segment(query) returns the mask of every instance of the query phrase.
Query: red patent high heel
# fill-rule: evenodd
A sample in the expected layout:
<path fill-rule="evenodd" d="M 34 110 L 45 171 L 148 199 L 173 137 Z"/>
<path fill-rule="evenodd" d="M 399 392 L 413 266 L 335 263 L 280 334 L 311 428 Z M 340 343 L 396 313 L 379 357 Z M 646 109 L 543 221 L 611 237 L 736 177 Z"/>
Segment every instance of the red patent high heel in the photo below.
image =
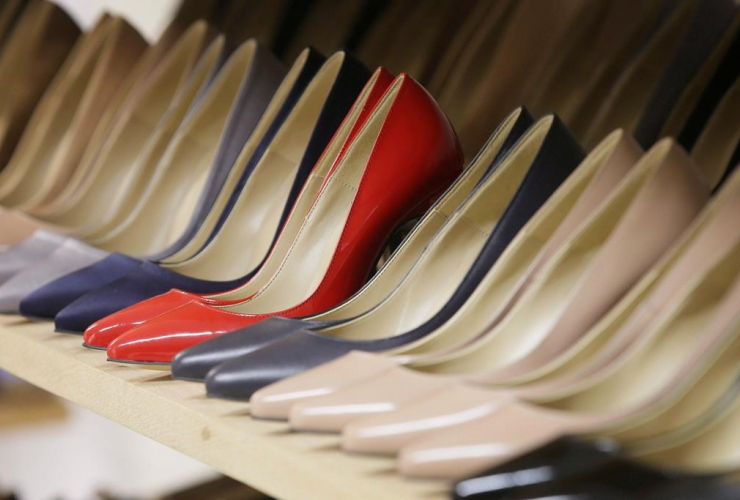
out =
<path fill-rule="evenodd" d="M 394 81 L 325 183 L 284 258 L 268 282 L 251 298 L 233 305 L 211 306 L 199 301 L 194 301 L 150 320 L 118 337 L 108 346 L 108 358 L 113 361 L 143 364 L 168 364 L 179 351 L 218 335 L 250 325 L 271 316 L 298 317 L 324 310 L 347 298 L 361 287 L 376 257 L 393 228 L 425 208 L 447 187 L 462 170 L 463 156 L 456 136 L 447 119 L 428 93 L 408 75 L 401 75 Z"/>

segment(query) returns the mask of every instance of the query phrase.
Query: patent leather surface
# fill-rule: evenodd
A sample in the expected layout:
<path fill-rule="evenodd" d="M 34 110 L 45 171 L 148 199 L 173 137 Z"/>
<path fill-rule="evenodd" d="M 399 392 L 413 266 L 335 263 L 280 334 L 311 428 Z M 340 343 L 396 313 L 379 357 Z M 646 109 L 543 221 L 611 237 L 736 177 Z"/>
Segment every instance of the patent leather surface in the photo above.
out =
<path fill-rule="evenodd" d="M 206 380 L 209 394 L 246 398 L 265 385 L 312 368 L 354 350 L 377 351 L 395 348 L 418 340 L 433 331 L 455 313 L 472 293 L 490 268 L 498 259 L 521 228 L 557 188 L 582 159 L 582 152 L 565 128 L 557 119 L 551 117 L 540 122 L 533 131 L 525 135 L 503 161 L 519 156 L 542 130 L 547 130 L 545 136 L 516 192 L 486 239 L 480 251 L 451 295 L 434 314 L 420 325 L 408 331 L 371 340 L 349 340 L 341 335 L 329 336 L 307 330 L 296 332 L 264 348 L 215 368 Z M 507 160 L 513 165 L 516 160 Z M 557 164 L 558 170 L 552 168 Z"/>
<path fill-rule="evenodd" d="M 614 131 L 583 162 L 509 245 L 499 261 L 493 265 L 469 300 L 442 327 L 435 330 L 433 334 L 390 353 L 397 364 L 407 363 L 414 359 L 442 351 L 454 351 L 455 346 L 465 346 L 493 325 L 493 321 L 509 308 L 530 285 L 540 271 L 614 190 L 618 186 L 640 156 L 640 148 L 621 131 Z M 294 377 L 259 391 L 251 400 L 253 415 L 269 415 L 273 418 L 287 418 L 290 405 L 313 394 L 315 387 L 306 384 L 319 384 L 325 394 L 349 385 L 348 372 L 357 373 L 357 368 L 348 368 L 338 360 L 313 370 L 324 374 L 323 380 L 315 374 L 311 378 Z M 368 376 L 373 373 L 380 373 L 386 365 L 383 355 L 365 355 L 359 364 Z M 464 322 L 473 316 L 482 320 L 476 323 Z M 372 369 L 373 360 L 377 361 L 377 370 Z M 497 290 L 493 296 L 490 290 Z"/>
<path fill-rule="evenodd" d="M 595 495 L 594 482 L 603 485 L 623 483 L 626 477 L 641 477 L 645 479 L 629 488 L 633 494 L 652 499 L 730 499 L 739 492 L 731 485 L 722 483 L 722 476 L 707 474 L 691 474 L 669 469 L 663 470 L 624 458 L 616 442 L 608 440 L 587 441 L 570 437 L 561 437 L 549 443 L 520 455 L 505 463 L 457 483 L 455 487 L 455 499 L 532 498 L 537 495 L 581 495 L 575 498 L 602 498 Z M 617 491 L 608 489 L 601 492 Z M 538 473 L 528 474 L 529 470 Z"/>
<path fill-rule="evenodd" d="M 740 487 L 736 484 L 729 482 L 725 482 L 722 477 L 704 477 L 680 476 L 678 477 L 672 477 L 671 480 L 645 489 L 641 493 L 652 500 L 692 500 L 701 498 L 703 500 L 732 500 L 740 498 Z"/>
<path fill-rule="evenodd" d="M 337 307 L 313 316 L 299 319 L 275 317 L 266 319 L 254 325 L 213 339 L 182 352 L 172 362 L 172 377 L 194 380 L 203 380 L 210 369 L 221 363 L 249 353 L 285 336 L 303 328 L 315 331 L 347 322 L 369 311 L 388 296 L 408 275 L 410 268 L 425 250 L 430 240 L 450 215 L 491 170 L 497 167 L 499 161 L 534 121 L 525 109 L 515 111 L 503 122 L 492 136 L 498 150 L 492 163 L 474 161 L 418 223 L 405 240 L 387 262 L 359 292 Z"/>
<path fill-rule="evenodd" d="M 106 258 L 90 267 L 58 279 L 25 300 L 23 306 L 28 311 L 33 310 L 37 317 L 54 318 L 65 308 L 86 294 L 117 281 L 130 273 L 134 273 L 145 263 L 140 260 L 114 252 L 110 258 Z M 287 83 L 286 97 L 274 119 L 269 125 L 279 126 L 295 105 L 323 61 L 323 56 L 309 51 L 304 64 L 299 69 L 295 81 Z M 270 86 L 272 81 L 271 74 L 263 75 L 260 67 L 255 67 L 252 75 L 246 75 L 243 89 L 245 98 L 239 104 L 246 111 L 254 111 L 255 105 L 263 109 L 267 106 L 264 86 Z M 96 315 L 95 310 L 70 311 L 68 320 L 63 319 L 58 327 L 66 331 L 82 332 L 89 324 L 105 315 L 105 312 Z M 228 172 L 232 164 L 226 161 L 215 161 L 209 183 L 212 189 L 206 189 L 202 194 L 201 205 L 207 208 L 206 199 L 212 191 L 218 188 L 216 181 L 222 178 L 222 171 Z M 251 127 L 253 117 L 251 113 L 242 114 L 234 113 L 232 135 L 245 132 L 237 125 L 244 121 Z M 233 141 L 223 140 L 223 149 L 216 153 L 216 159 L 232 158 L 232 153 L 227 154 L 235 145 L 243 142 L 243 138 Z M 163 270 L 162 275 L 166 281 L 157 288 L 161 294 L 173 287 L 166 285 L 167 278 L 172 279 L 174 274 Z M 251 93 L 249 85 L 250 81 L 259 83 L 257 91 Z M 135 290 L 146 298 L 146 288 L 139 287 Z M 192 109 L 188 114 L 182 126 L 186 125 L 192 118 Z M 269 134 L 264 140 L 266 149 L 271 137 Z M 208 94 L 198 96 L 197 104 Z M 150 273 L 142 272 L 140 277 L 146 278 Z M 110 311 L 112 306 L 106 302 L 107 307 L 104 311 Z M 195 214 L 193 220 L 200 219 L 201 215 Z M 259 99 L 258 103 L 251 103 L 251 99 Z M 255 50 L 258 57 L 261 50 Z M 116 300 L 126 300 L 125 296 Z M 153 269 L 150 265 L 145 269 Z"/>
<path fill-rule="evenodd" d="M 176 273 L 177 267 L 149 266 L 146 280 L 139 279 L 145 273 L 131 273 L 115 285 L 128 287 L 127 294 L 112 301 L 108 300 L 98 306 L 98 310 L 91 310 L 91 304 L 97 300 L 97 295 L 73 307 L 81 309 L 86 322 L 94 314 L 97 321 L 86 329 L 86 344 L 97 347 L 106 347 L 114 338 L 147 320 L 194 300 L 201 300 L 210 304 L 229 304 L 250 296 L 254 292 L 241 294 L 243 288 L 239 287 L 225 294 L 230 299 L 198 295 L 197 293 L 217 292 L 230 289 L 242 282 L 257 291 L 266 280 L 269 269 L 261 272 L 254 270 L 245 276 L 231 282 L 198 280 Z M 351 83 L 338 80 L 333 84 L 339 96 L 329 95 L 329 99 L 324 106 L 327 110 L 324 117 L 316 127 L 318 138 L 310 143 L 304 156 L 303 167 L 294 183 L 306 184 L 301 194 L 301 206 L 295 206 L 295 218 L 302 219 L 316 195 L 326 172 L 313 172 L 310 185 L 305 183 L 308 170 L 313 170 L 318 146 L 323 145 L 328 131 L 333 133 L 338 120 L 343 118 L 349 98 L 359 93 L 360 77 L 365 77 L 365 71 L 353 67 L 355 63 L 350 61 L 343 76 L 343 80 L 350 79 Z M 336 138 L 338 150 L 330 154 L 336 157 L 326 159 L 335 163 L 341 159 L 349 141 L 359 131 L 367 116 L 392 80 L 392 76 L 381 67 L 367 83 L 360 99 L 361 103 L 356 121 L 343 124 L 337 136 L 348 126 L 347 137 Z M 114 306 L 120 306 L 124 300 L 134 304 L 106 317 L 99 318 L 101 311 L 115 311 Z M 273 261 L 282 259 L 284 250 L 276 249 L 268 256 Z M 282 237 L 291 240 L 295 237 L 292 229 L 287 228 L 280 233 Z M 311 100 L 313 91 L 308 91 L 305 97 Z M 197 257 L 203 259 L 209 257 L 204 254 Z M 268 233 L 264 238 L 273 238 Z M 155 272 L 158 278 L 151 277 Z M 176 287 L 182 290 L 169 290 Z M 232 240 L 226 240 L 230 245 Z M 251 215 L 244 213 L 247 218 Z"/>
<path fill-rule="evenodd" d="M 247 314 L 237 312 L 243 305 L 215 308 L 194 302 L 158 317 L 116 339 L 108 348 L 109 359 L 149 362 L 169 362 L 177 352 L 219 334 L 238 329 L 274 315 L 293 317 L 314 313 L 335 305 L 348 297 L 360 288 L 384 242 L 394 228 L 407 218 L 428 208 L 461 171 L 462 155 L 456 137 L 449 123 L 426 91 L 406 75 L 401 75 L 387 91 L 365 126 L 325 184 L 303 226 L 314 230 L 322 225 L 334 209 L 339 199 L 342 186 L 351 181 L 357 190 L 347 200 L 349 211 L 343 224 L 333 229 L 338 246 L 314 245 L 312 250 L 322 253 L 326 267 L 323 275 L 310 278 L 313 283 L 297 283 L 289 269 L 305 256 L 288 255 L 268 286 L 244 304 L 253 306 L 261 301 L 273 312 Z M 307 230 L 293 242 L 293 248 L 308 244 L 316 235 Z M 288 307 L 282 287 L 289 284 L 298 303 Z M 278 297 L 270 297 L 273 289 L 281 290 Z M 185 340 L 181 334 L 182 330 L 191 333 Z M 369 149 L 361 150 L 362 143 Z"/>

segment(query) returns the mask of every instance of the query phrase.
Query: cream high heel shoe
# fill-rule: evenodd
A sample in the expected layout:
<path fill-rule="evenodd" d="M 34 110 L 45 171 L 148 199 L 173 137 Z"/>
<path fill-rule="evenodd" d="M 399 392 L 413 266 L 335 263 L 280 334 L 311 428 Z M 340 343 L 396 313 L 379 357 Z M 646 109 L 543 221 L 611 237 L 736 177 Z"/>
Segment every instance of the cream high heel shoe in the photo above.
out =
<path fill-rule="evenodd" d="M 66 205 L 68 196 L 75 200 L 80 191 L 77 186 L 84 180 L 90 165 L 94 163 L 98 151 L 97 147 L 102 144 L 116 122 L 117 117 L 125 114 L 125 104 L 134 99 L 137 90 L 144 87 L 150 75 L 187 27 L 186 21 L 196 12 L 184 8 L 167 28 L 155 45 L 147 49 L 121 84 L 100 118 L 78 167 L 57 197 L 45 205 L 33 208 L 45 212 L 55 213 Z M 0 221 L 2 221 L 3 233 L 0 237 L 0 243 L 18 243 L 30 236 L 37 228 L 48 227 L 65 233 L 65 229 L 16 212 L 0 211 Z"/>
<path fill-rule="evenodd" d="M 253 66 L 256 42 L 252 41 L 244 44 L 232 55 L 213 83 L 172 139 L 147 187 L 135 209 L 125 221 L 105 236 L 91 241 L 96 246 L 111 251 L 116 251 L 132 255 L 145 255 L 158 252 L 174 242 L 184 229 L 197 206 L 199 196 L 207 184 L 209 168 L 214 160 L 230 114 L 236 103 L 236 98 L 247 81 Z M 173 210 L 172 203 L 178 206 Z"/>
<path fill-rule="evenodd" d="M 203 221 L 213 198 L 220 197 L 223 190 L 229 188 L 229 179 L 242 177 L 249 159 L 239 158 L 235 168 L 232 164 L 233 157 L 243 150 L 250 153 L 263 141 L 266 131 L 282 122 L 285 107 L 290 108 L 301 94 L 320 64 L 321 57 L 308 52 L 299 59 L 275 92 L 273 87 L 282 71 L 267 54 L 263 53 L 254 41 L 245 42 L 219 70 L 225 50 L 223 37 L 214 42 L 198 65 L 198 81 L 191 82 L 183 99 L 179 99 L 137 161 L 141 175 L 121 201 L 120 207 L 109 221 L 91 230 L 86 239 L 89 244 L 98 248 L 110 239 L 119 238 L 127 242 L 131 251 L 153 244 L 146 235 L 159 231 L 154 221 L 167 220 L 178 213 L 170 207 L 176 200 L 181 214 L 177 224 L 170 226 L 174 242 L 168 247 L 174 253 L 180 244 L 187 245 L 190 230 L 202 228 L 210 234 Z M 36 317 L 54 317 L 64 308 L 87 292 L 117 279 L 142 265 L 143 261 L 116 252 L 97 263 L 79 270 L 70 277 L 77 285 L 70 287 L 59 279 L 31 294 L 20 305 L 21 312 Z M 168 199 L 168 189 L 197 190 L 188 201 Z M 199 144 L 205 157 L 188 156 L 190 144 Z M 203 187 L 200 192 L 187 179 L 199 174 Z M 242 134 L 251 130 L 251 135 L 244 146 Z M 164 251 L 162 242 L 155 250 Z M 217 118 L 222 121 L 208 121 Z"/>
<path fill-rule="evenodd" d="M 125 72 L 131 69 L 145 45 L 139 35 L 121 19 L 104 17 L 93 30 L 80 39 L 37 108 L 9 164 L 0 174 L 0 203 L 7 205 L 19 205 L 47 190 L 50 186 L 47 180 L 52 179 L 54 183 L 67 177 L 70 169 L 75 165 L 94 130 L 95 122 L 104 112 L 107 100 L 112 98 L 121 80 L 125 80 Z M 23 261 L 33 262 L 48 255 L 65 241 L 65 237 L 50 232 L 24 242 L 24 247 L 6 252 L 3 257 L 4 274 L 6 278 L 24 267 Z M 21 233 L 35 225 L 33 221 L 26 221 L 24 217 L 4 212 L 3 221 L 12 232 Z M 14 252 L 17 256 L 10 256 L 8 252 Z"/>

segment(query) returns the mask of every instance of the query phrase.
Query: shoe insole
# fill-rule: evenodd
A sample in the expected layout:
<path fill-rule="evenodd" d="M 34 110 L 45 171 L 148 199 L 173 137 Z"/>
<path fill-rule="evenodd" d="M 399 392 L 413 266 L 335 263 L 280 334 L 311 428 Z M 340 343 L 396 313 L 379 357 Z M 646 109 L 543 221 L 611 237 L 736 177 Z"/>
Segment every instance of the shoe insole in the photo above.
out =
<path fill-rule="evenodd" d="M 138 213 L 138 207 L 146 202 L 141 199 L 148 186 L 149 180 L 155 176 L 161 159 L 177 130 L 183 123 L 189 110 L 193 108 L 198 96 L 202 94 L 218 69 L 225 42 L 224 37 L 219 37 L 208 48 L 191 74 L 186 86 L 173 102 L 154 132 L 144 144 L 142 149 L 137 155 L 133 165 L 134 172 L 129 176 L 129 185 L 122 190 L 121 199 L 107 217 L 93 226 L 80 230 L 80 235 L 93 245 L 103 242 L 129 219 L 132 215 Z"/>
<path fill-rule="evenodd" d="M 556 354 L 553 358 L 514 383 L 535 381 L 525 392 L 537 392 L 537 385 L 546 392 L 552 392 L 556 386 L 567 387 L 569 381 L 583 383 L 611 363 L 637 339 L 655 313 L 667 307 L 690 282 L 693 277 L 706 271 L 730 248 L 740 239 L 740 235 L 735 222 L 740 205 L 737 183 L 733 186 L 728 186 L 727 195 L 715 201 L 705 210 L 680 241 L 597 325 L 570 346 Z"/>
<path fill-rule="evenodd" d="M 707 274 L 696 279 L 694 288 L 686 294 L 671 308 L 658 315 L 636 349 L 603 375 L 602 380 L 579 393 L 547 403 L 549 408 L 565 411 L 601 415 L 609 415 L 610 419 L 648 412 L 655 409 L 657 404 L 669 404 L 670 400 L 676 401 L 676 391 L 691 378 L 697 379 L 727 346 L 726 328 L 717 328 L 715 323 L 729 306 L 737 306 L 740 287 L 735 287 L 740 266 L 740 256 L 736 246 L 715 266 Z"/>
<path fill-rule="evenodd" d="M 211 166 L 238 93 L 251 66 L 256 45 L 252 42 L 241 46 L 230 58 L 208 90 L 189 115 L 168 146 L 155 173 L 142 196 L 143 200 L 137 207 L 137 211 L 125 223 L 98 245 L 104 249 L 134 255 L 146 255 L 160 251 L 175 241 L 179 237 L 196 208 L 200 194 L 205 186 Z"/>
<path fill-rule="evenodd" d="M 293 183 L 320 114 L 343 64 L 344 53 L 337 53 L 324 64 L 275 136 L 239 194 L 233 208 L 217 234 L 197 255 L 181 263 L 167 264 L 167 268 L 185 275 L 203 279 L 228 281 L 238 278 L 257 267 L 267 253 L 273 241 Z"/>
<path fill-rule="evenodd" d="M 204 47 L 208 28 L 205 23 L 199 23 L 188 31 L 163 61 L 146 85 L 124 111 L 125 115 L 119 121 L 102 147 L 94 164 L 86 176 L 83 184 L 76 187 L 83 191 L 75 205 L 68 210 L 59 212 L 49 219 L 55 222 L 74 227 L 85 227 L 106 219 L 114 212 L 137 170 L 136 162 L 142 152 L 173 104 L 174 100 L 180 96 Z"/>
<path fill-rule="evenodd" d="M 285 76 L 262 115 L 256 127 L 244 145 L 233 167 L 229 172 L 217 197 L 193 238 L 180 249 L 162 261 L 166 263 L 173 264 L 186 261 L 196 255 L 204 246 L 208 242 L 244 171 L 262 141 L 283 107 L 297 80 L 304 68 L 308 58 L 308 50 L 305 50 L 296 60 L 291 68 Z"/>
<path fill-rule="evenodd" d="M 490 167 L 490 164 L 475 158 L 455 182 L 415 226 L 411 232 L 383 266 L 363 288 L 354 296 L 333 309 L 313 316 L 311 320 L 320 321 L 346 320 L 360 315 L 372 309 L 388 296 L 402 281 L 425 250 L 436 233 L 449 219 L 453 213 L 468 197 Z M 488 146 L 482 153 L 482 158 L 490 158 L 500 154 L 503 146 L 520 115 L 521 109 L 513 111 L 499 127 L 490 140 Z"/>

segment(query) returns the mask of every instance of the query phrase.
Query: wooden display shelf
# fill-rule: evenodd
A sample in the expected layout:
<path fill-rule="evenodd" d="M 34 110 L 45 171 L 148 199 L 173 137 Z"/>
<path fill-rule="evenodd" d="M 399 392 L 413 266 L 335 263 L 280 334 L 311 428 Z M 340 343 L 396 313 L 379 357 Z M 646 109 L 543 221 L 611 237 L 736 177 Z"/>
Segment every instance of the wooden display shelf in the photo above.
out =
<path fill-rule="evenodd" d="M 80 405 L 207 464 L 221 472 L 276 498 L 301 500 L 410 499 L 434 500 L 448 498 L 448 484 L 404 479 L 395 472 L 393 459 L 347 455 L 340 450 L 338 437 L 334 435 L 291 433 L 285 423 L 261 421 L 249 418 L 248 404 L 206 398 L 202 384 L 171 380 L 168 373 L 128 367 L 106 362 L 105 353 L 81 348 L 81 337 L 53 332 L 50 323 L 33 323 L 16 316 L 0 316 L 0 368 L 48 391 Z"/>

